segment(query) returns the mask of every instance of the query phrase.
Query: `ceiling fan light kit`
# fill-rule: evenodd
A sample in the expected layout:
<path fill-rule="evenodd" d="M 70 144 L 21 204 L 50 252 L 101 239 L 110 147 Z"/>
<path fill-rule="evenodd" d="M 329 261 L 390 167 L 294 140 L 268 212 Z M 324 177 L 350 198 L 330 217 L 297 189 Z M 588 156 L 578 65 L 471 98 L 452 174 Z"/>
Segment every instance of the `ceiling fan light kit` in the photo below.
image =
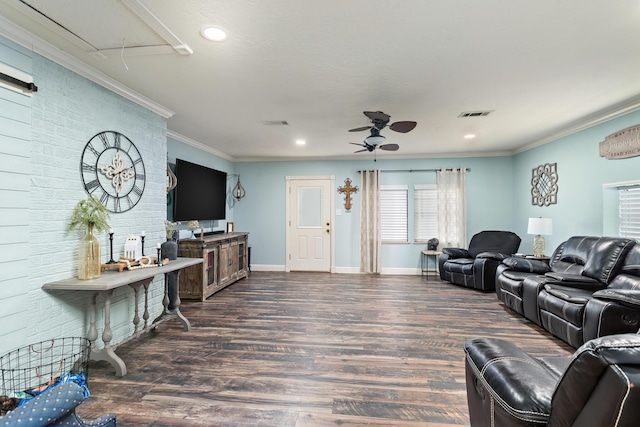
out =
<path fill-rule="evenodd" d="M 363 144 L 349 143 L 360 146 L 364 148 L 355 152 L 355 153 L 367 151 L 371 152 L 377 149 L 388 151 L 397 151 L 400 147 L 396 144 L 383 144 L 385 140 L 384 136 L 380 135 L 380 131 L 386 127 L 390 120 L 390 116 L 380 111 L 373 112 L 365 111 L 364 115 L 368 117 L 372 124 L 371 126 L 367 126 L 350 129 L 349 132 L 355 132 L 369 130 L 371 134 L 363 140 Z M 406 133 L 414 129 L 417 124 L 415 121 L 401 121 L 395 122 L 388 126 L 392 130 L 401 133 Z"/>

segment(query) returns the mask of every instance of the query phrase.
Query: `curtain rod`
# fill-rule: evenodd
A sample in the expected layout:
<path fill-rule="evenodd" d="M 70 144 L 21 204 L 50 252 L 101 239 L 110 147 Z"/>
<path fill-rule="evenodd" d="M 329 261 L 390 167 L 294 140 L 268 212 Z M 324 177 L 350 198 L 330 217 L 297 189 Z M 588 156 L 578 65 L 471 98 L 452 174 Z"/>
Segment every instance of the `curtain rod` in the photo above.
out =
<path fill-rule="evenodd" d="M 452 170 L 455 168 L 443 168 L 439 169 L 416 169 L 394 170 L 380 170 L 380 172 L 392 172 L 390 173 L 407 172 L 411 173 L 414 172 L 436 172 L 442 170 L 442 169 L 447 170 Z M 467 168 L 465 170 L 470 173 L 471 169 L 472 168 Z M 358 170 L 357 172 L 362 172 L 362 170 Z"/>

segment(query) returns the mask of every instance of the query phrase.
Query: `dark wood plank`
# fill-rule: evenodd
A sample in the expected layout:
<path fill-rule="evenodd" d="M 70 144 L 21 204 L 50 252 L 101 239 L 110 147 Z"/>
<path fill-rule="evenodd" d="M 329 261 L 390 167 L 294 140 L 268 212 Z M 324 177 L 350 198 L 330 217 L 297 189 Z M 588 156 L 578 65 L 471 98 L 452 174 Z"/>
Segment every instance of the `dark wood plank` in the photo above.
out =
<path fill-rule="evenodd" d="M 570 355 L 573 349 L 502 306 L 493 293 L 484 293 L 414 276 L 392 276 L 254 272 L 251 276 L 219 292 L 204 302 L 184 302 L 183 308 L 194 329 L 186 333 L 175 321 L 163 324 L 154 332 L 118 347 L 118 352 L 127 363 L 128 373 L 124 378 L 116 378 L 112 368 L 104 363 L 92 363 L 90 375 L 91 398 L 77 409 L 81 415 L 91 418 L 107 411 L 117 414 L 119 426 L 261 426 L 293 427 L 358 426 L 419 426 L 445 427 L 469 425 L 465 388 L 463 343 L 466 339 L 479 336 L 499 337 L 513 342 L 535 355 Z"/>

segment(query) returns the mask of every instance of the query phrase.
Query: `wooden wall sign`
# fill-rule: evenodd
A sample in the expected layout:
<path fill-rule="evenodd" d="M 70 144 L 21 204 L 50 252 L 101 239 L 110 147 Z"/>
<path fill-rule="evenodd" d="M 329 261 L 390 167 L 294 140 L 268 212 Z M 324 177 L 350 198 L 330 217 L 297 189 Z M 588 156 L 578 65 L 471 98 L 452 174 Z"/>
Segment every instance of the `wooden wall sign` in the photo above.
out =
<path fill-rule="evenodd" d="M 350 213 L 351 207 L 351 193 L 358 193 L 358 186 L 352 187 L 351 184 L 351 179 L 347 178 L 343 187 L 338 187 L 338 193 L 343 193 L 345 196 L 345 211 Z"/>
<path fill-rule="evenodd" d="M 605 157 L 608 159 L 618 159 L 634 157 L 640 155 L 640 125 L 636 125 L 621 130 L 607 136 L 604 141 L 599 143 L 599 152 L 601 157 Z"/>

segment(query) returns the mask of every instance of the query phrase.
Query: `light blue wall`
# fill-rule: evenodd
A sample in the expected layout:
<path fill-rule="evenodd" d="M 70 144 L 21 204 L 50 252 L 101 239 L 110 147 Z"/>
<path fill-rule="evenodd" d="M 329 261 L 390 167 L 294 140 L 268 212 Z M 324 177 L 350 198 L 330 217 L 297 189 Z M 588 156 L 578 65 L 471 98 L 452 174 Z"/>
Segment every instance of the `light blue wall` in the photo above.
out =
<path fill-rule="evenodd" d="M 640 180 L 640 157 L 612 160 L 599 156 L 599 143 L 607 136 L 622 129 L 640 123 L 640 111 L 623 116 L 514 156 L 515 183 L 513 196 L 514 218 L 514 231 L 523 237 L 522 251 L 531 252 L 533 236 L 526 235 L 528 218 L 539 216 L 553 218 L 553 235 L 545 238 L 548 255 L 561 242 L 574 235 L 603 235 L 605 230 L 603 223 L 603 211 L 608 212 L 611 217 L 611 203 L 615 203 L 615 199 L 608 198 L 608 206 L 603 205 L 603 184 L 636 180 Z M 559 193 L 557 204 L 546 207 L 531 206 L 531 187 L 532 169 L 543 163 L 557 163 Z M 606 227 L 607 235 L 616 228 Z"/>
<path fill-rule="evenodd" d="M 227 174 L 227 198 L 226 221 L 201 221 L 200 222 L 201 227 L 205 228 L 205 231 L 226 230 L 226 222 L 227 221 L 234 221 L 234 209 L 236 201 L 230 196 L 230 192 L 236 183 L 235 173 L 235 163 L 221 158 L 213 154 L 206 152 L 187 144 L 168 137 L 167 140 L 167 158 L 170 163 L 175 164 L 177 158 L 228 173 Z M 173 204 L 172 199 L 173 195 L 171 192 L 167 197 L 167 216 L 169 219 L 173 218 Z M 180 233 L 180 238 L 185 238 L 190 236 L 191 232 L 186 228 L 186 224 L 180 223 L 177 227 Z M 207 190 L 203 189 L 203 194 Z"/>
<path fill-rule="evenodd" d="M 2 304 L 11 303 L 11 310 L 3 310 L 0 319 L 5 327 L 1 328 L 0 354 L 30 343 L 65 336 L 86 336 L 88 325 L 86 311 L 91 295 L 86 292 L 46 292 L 41 289 L 45 283 L 76 276 L 78 235 L 66 231 L 71 212 L 78 201 L 87 197 L 80 175 L 80 157 L 85 145 L 96 133 L 106 130 L 120 131 L 134 142 L 143 156 L 147 180 L 143 197 L 131 211 L 110 215 L 110 224 L 114 231 L 114 259 L 122 254 L 126 236 L 145 230 L 147 247 L 151 247 L 164 240 L 164 227 L 166 196 L 166 119 L 40 56 L 0 38 L 0 44 L 14 48 L 31 61 L 31 72 L 38 90 L 31 100 L 31 113 L 23 121 L 30 124 L 30 140 L 14 142 L 21 152 L 13 155 L 14 161 L 3 163 L 0 174 L 20 192 L 25 181 L 28 197 L 13 198 L 17 203 L 11 217 L 22 216 L 16 225 L 0 226 L 3 238 L 0 247 L 6 244 L 5 237 L 20 232 L 29 257 L 26 262 L 18 257 L 3 257 L 2 272 L 12 272 L 14 279 L 5 280 L 4 273 L 0 281 Z M 114 345 L 133 332 L 133 299 L 129 297 L 133 291 L 129 287 L 116 290 L 112 302 L 112 324 Z M 158 279 L 150 289 L 151 319 L 160 314 L 163 291 L 162 281 Z M 102 240 L 102 261 L 108 261 L 108 238 L 104 234 L 98 237 Z M 21 99 L 6 107 L 14 112 L 24 109 Z M 21 69 L 21 61 L 11 61 L 8 65 Z M 0 98 L 7 98 L 6 89 L 1 89 Z M 102 333 L 102 319 L 99 313 L 98 326 Z M 2 137 L 2 147 L 12 143 Z"/>
<path fill-rule="evenodd" d="M 252 264 L 283 267 L 286 261 L 285 244 L 285 223 L 286 211 L 285 176 L 335 176 L 336 186 L 342 186 L 346 178 L 351 178 L 353 185 L 360 185 L 360 176 L 357 170 L 378 168 L 382 170 L 409 169 L 429 169 L 447 167 L 467 167 L 472 169 L 467 178 L 468 202 L 468 228 L 469 238 L 476 232 L 486 229 L 511 229 L 513 214 L 511 201 L 505 196 L 513 192 L 513 174 L 511 157 L 489 157 L 485 158 L 388 160 L 379 160 L 375 163 L 369 159 L 360 161 L 314 161 L 237 163 L 236 169 L 247 192 L 247 197 L 238 203 L 234 214 L 237 229 L 250 232 L 250 244 L 252 248 Z M 335 230 L 336 241 L 335 250 L 336 267 L 358 270 L 359 265 L 359 224 L 360 198 L 358 194 L 353 196 L 351 213 L 344 213 L 344 198 L 335 188 L 335 207 L 343 209 L 343 214 L 336 217 Z M 419 265 L 419 254 L 425 244 L 383 245 L 382 256 L 382 267 L 389 269 L 417 269 Z M 382 173 L 381 184 L 400 183 L 410 185 L 435 182 L 435 173 L 414 172 L 410 173 Z M 414 227 L 410 223 L 410 236 Z"/>

